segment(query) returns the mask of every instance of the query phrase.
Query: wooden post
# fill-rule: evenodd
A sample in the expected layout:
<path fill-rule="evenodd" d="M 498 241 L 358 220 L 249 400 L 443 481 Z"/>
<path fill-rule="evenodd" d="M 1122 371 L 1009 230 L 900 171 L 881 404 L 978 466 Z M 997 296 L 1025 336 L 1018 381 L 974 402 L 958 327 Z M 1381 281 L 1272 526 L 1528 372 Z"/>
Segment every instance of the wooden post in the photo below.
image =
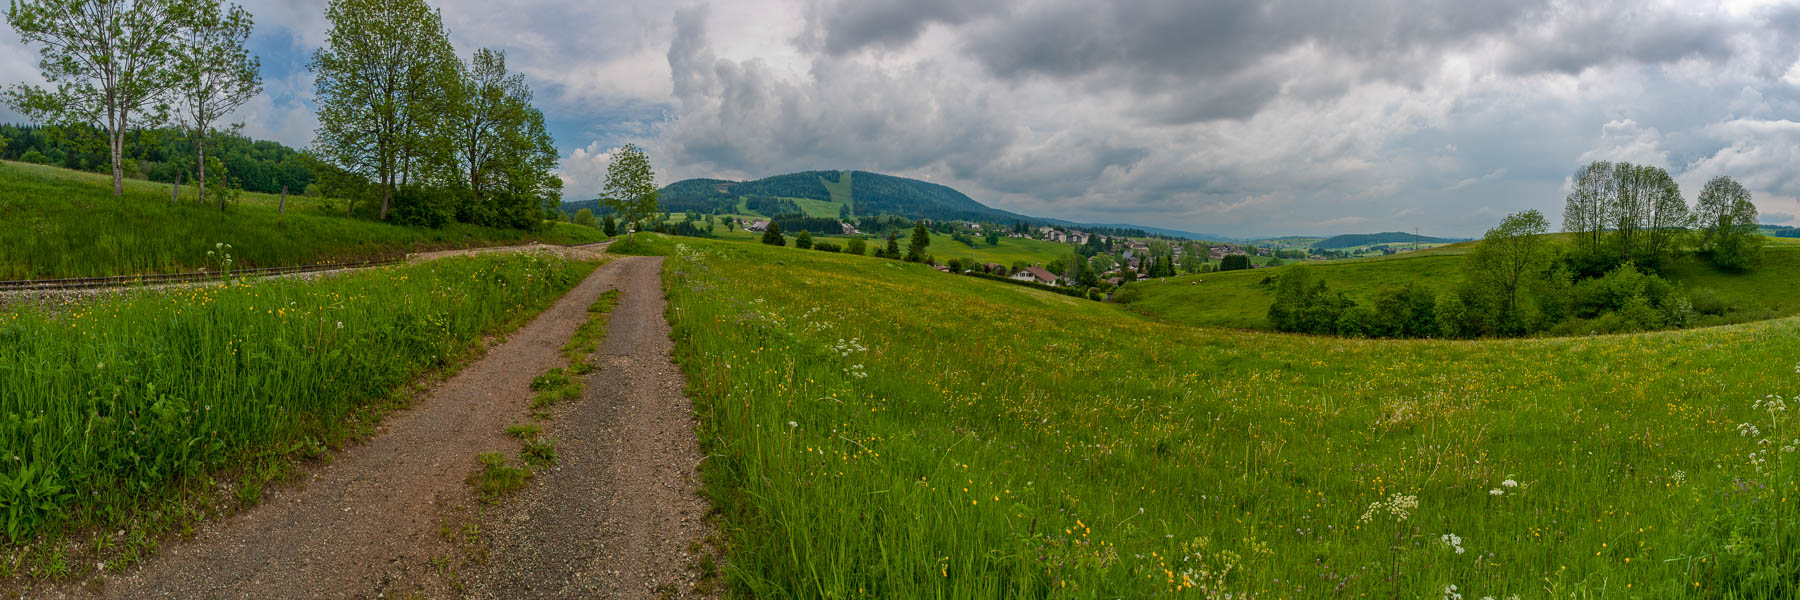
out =
<path fill-rule="evenodd" d="M 172 189 L 171 203 L 174 204 L 178 202 L 178 195 L 181 182 L 182 171 L 177 171 L 177 175 L 174 182 Z"/>
<path fill-rule="evenodd" d="M 287 196 L 288 190 L 287 186 L 283 185 L 281 193 L 280 202 L 278 206 L 278 214 L 284 213 L 285 209 L 285 201 Z"/>

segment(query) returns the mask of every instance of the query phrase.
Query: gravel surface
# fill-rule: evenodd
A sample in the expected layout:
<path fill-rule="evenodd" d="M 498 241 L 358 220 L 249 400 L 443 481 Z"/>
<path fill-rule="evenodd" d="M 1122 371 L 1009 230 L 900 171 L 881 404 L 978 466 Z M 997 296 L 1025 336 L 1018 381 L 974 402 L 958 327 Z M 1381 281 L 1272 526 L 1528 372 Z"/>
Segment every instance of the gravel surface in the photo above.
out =
<path fill-rule="evenodd" d="M 486 562 L 464 574 L 472 598 L 698 598 L 691 548 L 709 551 L 700 542 L 709 534 L 696 468 L 702 457 L 695 435 L 692 405 L 683 393 L 684 377 L 670 359 L 671 344 L 660 280 L 661 258 L 635 257 L 616 260 L 622 298 L 611 317 L 605 342 L 590 360 L 601 368 L 589 376 L 586 397 L 558 411 L 544 435 L 556 437 L 559 467 L 534 479 L 529 490 L 505 504 L 500 523 L 489 526 Z"/>
<path fill-rule="evenodd" d="M 56 590 L 42 590 L 38 597 L 105 598 L 349 598 L 451 597 L 433 558 L 454 555 L 456 541 L 439 530 L 460 508 L 474 503 L 466 477 L 478 469 L 477 454 L 486 451 L 516 452 L 517 442 L 506 437 L 502 429 L 526 415 L 532 378 L 549 368 L 567 365 L 559 350 L 587 316 L 586 307 L 625 276 L 633 283 L 626 296 L 652 299 L 661 307 L 653 263 L 631 258 L 603 266 L 547 310 L 408 409 L 389 416 L 370 440 L 336 455 L 331 465 L 318 469 L 301 485 L 271 490 L 260 505 L 227 519 L 203 523 L 191 541 L 168 544 L 160 555 L 125 573 Z M 660 364 L 667 366 L 666 326 L 658 309 L 626 307 L 614 321 L 621 332 L 644 327 L 662 327 Z M 661 547 L 647 544 L 633 549 L 640 556 L 661 551 Z M 595 521 L 562 523 L 565 529 L 591 528 Z M 661 565 L 665 559 L 640 557 L 637 561 Z M 679 387 L 666 390 L 679 399 Z M 677 377 L 672 370 L 655 374 Z M 691 427 L 684 438 L 692 445 Z"/>

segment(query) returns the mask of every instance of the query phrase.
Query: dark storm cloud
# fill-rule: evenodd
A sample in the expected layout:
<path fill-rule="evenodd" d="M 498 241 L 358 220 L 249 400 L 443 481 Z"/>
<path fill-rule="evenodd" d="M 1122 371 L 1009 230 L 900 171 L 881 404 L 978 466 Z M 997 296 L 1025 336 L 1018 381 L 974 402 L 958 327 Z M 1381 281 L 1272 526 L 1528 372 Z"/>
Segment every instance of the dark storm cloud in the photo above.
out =
<path fill-rule="evenodd" d="M 912 42 L 932 23 L 959 24 L 977 17 L 997 12 L 1004 4 L 989 0 L 867 0 L 869 1 L 819 3 L 812 6 L 810 18 L 814 23 L 800 40 L 805 44 L 818 46 L 831 55 L 843 55 L 868 47 L 902 47 Z"/>
<path fill-rule="evenodd" d="M 1017 130 L 983 92 L 968 89 L 942 71 L 939 65 L 923 63 L 892 71 L 861 68 L 859 64 L 822 57 L 813 61 L 809 79 L 796 81 L 785 78 L 761 60 L 737 61 L 716 57 L 710 45 L 703 12 L 689 10 L 676 14 L 676 34 L 668 54 L 675 94 L 681 104 L 681 117 L 662 131 L 661 145 L 676 161 L 690 166 L 705 165 L 735 173 L 763 175 L 792 170 L 851 168 L 900 171 L 936 164 L 978 165 L 1004 153 L 1017 137 Z"/>

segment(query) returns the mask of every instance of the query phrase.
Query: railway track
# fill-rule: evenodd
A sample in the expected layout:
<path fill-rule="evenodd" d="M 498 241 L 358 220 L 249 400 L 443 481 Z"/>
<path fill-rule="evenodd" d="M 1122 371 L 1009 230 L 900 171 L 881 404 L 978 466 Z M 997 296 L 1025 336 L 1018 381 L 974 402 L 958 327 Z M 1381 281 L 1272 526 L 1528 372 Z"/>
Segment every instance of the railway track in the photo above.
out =
<path fill-rule="evenodd" d="M 114 288 L 147 285 L 162 285 L 195 283 L 252 277 L 258 277 L 365 268 L 402 263 L 419 256 L 428 260 L 436 254 L 453 254 L 459 252 L 486 252 L 516 250 L 524 248 L 547 246 L 560 246 L 564 248 L 603 247 L 610 242 L 562 245 L 534 244 L 519 246 L 495 246 L 434 253 L 408 254 L 358 262 L 327 263 L 297 266 L 233 269 L 227 274 L 202 271 L 165 274 L 148 274 L 79 278 L 16 280 L 0 280 L 0 293 L 17 292 Z"/>
<path fill-rule="evenodd" d="M 401 263 L 407 260 L 403 255 L 390 258 L 357 262 L 277 267 L 233 269 L 228 274 L 202 271 L 182 273 L 128 275 L 99 277 L 0 281 L 0 291 L 61 290 L 127 287 L 131 286 L 193 283 L 241 278 L 363 268 Z"/>

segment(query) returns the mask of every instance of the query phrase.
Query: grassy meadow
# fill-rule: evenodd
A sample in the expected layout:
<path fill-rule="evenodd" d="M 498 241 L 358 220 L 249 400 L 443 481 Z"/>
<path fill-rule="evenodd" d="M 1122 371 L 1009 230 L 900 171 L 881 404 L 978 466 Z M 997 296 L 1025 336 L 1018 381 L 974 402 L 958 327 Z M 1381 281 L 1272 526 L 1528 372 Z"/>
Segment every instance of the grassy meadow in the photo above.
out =
<path fill-rule="evenodd" d="M 1281 273 L 1275 269 L 1200 274 L 1137 283 L 1141 295 L 1127 304 L 1131 310 L 1164 321 L 1185 325 L 1270 330 L 1267 315 L 1277 287 L 1271 278 Z M 1780 317 L 1800 313 L 1800 245 L 1773 244 L 1766 248 L 1763 264 L 1750 272 L 1738 274 L 1722 272 L 1694 256 L 1685 256 L 1668 269 L 1668 278 L 1691 292 L 1712 293 L 1732 309 L 1724 315 L 1702 317 L 1702 326 Z M 1307 263 L 1315 277 L 1326 283 L 1333 292 L 1343 291 L 1358 302 L 1369 303 L 1382 289 L 1416 282 L 1441 293 L 1463 280 L 1462 262 L 1472 244 L 1466 243 L 1378 258 Z"/>
<path fill-rule="evenodd" d="M 701 468 L 729 541 L 725 577 L 734 591 L 759 598 L 1244 597 L 1523 598 L 1794 597 L 1800 536 L 1794 420 L 1785 400 L 1800 391 L 1800 319 L 1785 319 L 1706 329 L 1583 338 L 1482 341 L 1366 341 L 1222 330 L 1154 322 L 1123 309 L 892 261 L 755 245 L 646 236 L 640 251 L 667 250 L 664 277 L 678 360 L 688 375 L 708 459 Z"/>
<path fill-rule="evenodd" d="M 0 525 L 12 544 L 67 527 L 131 528 L 130 544 L 153 544 L 145 507 L 184 493 L 185 483 L 215 472 L 292 454 L 306 455 L 341 442 L 349 434 L 345 418 L 389 397 L 422 372 L 450 364 L 481 337 L 542 310 L 594 268 L 594 264 L 567 261 L 544 253 L 507 253 L 381 268 L 313 280 L 292 279 L 136 293 L 88 301 L 51 315 L 24 308 L 0 313 L 0 458 Z M 247 475 L 239 499 L 253 501 L 261 480 Z M 117 560 L 131 563 L 137 549 L 128 547 Z M 17 565 L 7 560 L 0 575 Z"/>
<path fill-rule="evenodd" d="M 586 243 L 605 239 L 599 230 L 558 222 L 543 233 L 455 224 L 439 229 L 413 228 L 325 213 L 319 200 L 290 195 L 285 214 L 277 212 L 278 196 L 242 193 L 240 202 L 223 213 L 215 207 L 198 206 L 195 187 L 184 187 L 181 202 L 171 205 L 169 185 L 128 179 L 123 198 L 112 197 L 110 176 L 15 162 L 0 162 L 0 223 L 0 280 L 178 272 L 217 267 L 205 255 L 217 243 L 230 243 L 236 251 L 236 267 L 288 266 L 336 261 L 359 261 L 413 251 L 542 241 L 548 243 Z"/>

